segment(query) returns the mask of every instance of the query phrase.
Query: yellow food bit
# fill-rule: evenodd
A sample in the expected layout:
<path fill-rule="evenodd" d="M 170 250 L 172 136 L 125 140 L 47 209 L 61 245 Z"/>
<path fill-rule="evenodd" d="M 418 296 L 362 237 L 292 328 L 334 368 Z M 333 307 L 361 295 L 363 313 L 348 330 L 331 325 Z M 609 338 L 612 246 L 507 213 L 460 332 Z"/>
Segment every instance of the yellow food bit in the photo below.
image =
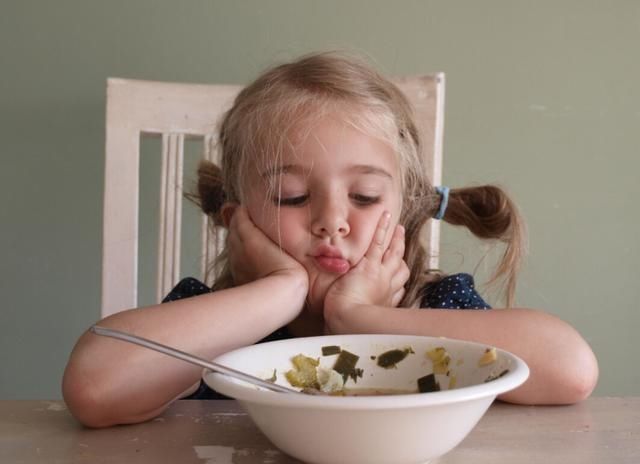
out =
<path fill-rule="evenodd" d="M 320 362 L 316 359 L 305 356 L 302 354 L 298 354 L 291 360 L 295 368 L 284 373 L 286 378 L 292 386 L 303 388 L 319 388 L 316 369 Z"/>
<path fill-rule="evenodd" d="M 433 363 L 439 362 L 448 355 L 444 347 L 438 347 L 431 350 L 427 351 L 426 355 Z"/>
<path fill-rule="evenodd" d="M 293 364 L 297 370 L 314 370 L 319 364 L 319 360 L 314 358 L 308 357 L 302 354 L 297 354 L 292 360 Z"/>
<path fill-rule="evenodd" d="M 479 359 L 478 364 L 480 366 L 485 366 L 490 364 L 496 361 L 497 357 L 496 349 L 497 348 L 493 347 L 491 348 L 487 348 L 481 358 Z"/>
<path fill-rule="evenodd" d="M 433 374 L 446 374 L 449 370 L 450 357 L 447 351 L 442 347 L 438 347 L 431 350 L 427 351 L 427 357 L 432 361 L 433 365 Z"/>
<path fill-rule="evenodd" d="M 457 378 L 455 375 L 451 375 L 450 378 L 448 389 L 451 390 L 455 388 L 457 383 Z"/>

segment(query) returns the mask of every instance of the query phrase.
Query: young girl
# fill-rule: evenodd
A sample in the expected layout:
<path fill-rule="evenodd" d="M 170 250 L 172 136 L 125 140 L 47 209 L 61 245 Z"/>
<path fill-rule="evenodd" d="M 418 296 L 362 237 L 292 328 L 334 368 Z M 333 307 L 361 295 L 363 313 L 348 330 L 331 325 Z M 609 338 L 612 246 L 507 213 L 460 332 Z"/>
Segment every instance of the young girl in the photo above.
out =
<path fill-rule="evenodd" d="M 446 277 L 426 269 L 426 254 L 418 238 L 423 225 L 433 218 L 468 227 L 477 237 L 504 241 L 507 248 L 494 277 L 506 280 L 508 307 L 513 301 L 516 273 L 523 251 L 523 226 L 513 204 L 501 189 L 491 186 L 458 189 L 434 188 L 426 176 L 419 137 L 408 101 L 396 87 L 360 60 L 337 53 L 320 53 L 269 70 L 241 92 L 220 127 L 221 169 L 204 162 L 199 169 L 199 201 L 205 213 L 229 229 L 221 274 L 211 290 L 195 279 L 184 279 L 160 305 L 128 310 L 105 318 L 100 325 L 131 332 L 209 359 L 236 348 L 278 338 L 347 333 L 388 333 L 429 335 L 471 340 L 506 349 L 525 359 L 532 372 L 526 384 L 500 399 L 525 404 L 560 404 L 578 402 L 590 394 L 597 381 L 598 365 L 589 346 L 575 330 L 557 318 L 540 311 L 519 308 L 491 309 L 475 291 L 471 275 L 461 274 Z M 63 395 L 72 413 L 85 425 L 96 427 L 139 422 L 155 417 L 177 398 L 217 396 L 200 382 L 201 369 L 156 352 L 85 332 L 70 357 L 63 380 Z"/>

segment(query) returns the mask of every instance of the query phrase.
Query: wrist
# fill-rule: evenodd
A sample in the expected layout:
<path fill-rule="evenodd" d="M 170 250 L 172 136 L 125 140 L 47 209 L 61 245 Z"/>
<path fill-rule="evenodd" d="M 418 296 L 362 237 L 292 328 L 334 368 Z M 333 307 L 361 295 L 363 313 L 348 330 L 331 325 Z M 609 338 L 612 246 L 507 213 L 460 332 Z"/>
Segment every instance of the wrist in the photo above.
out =
<path fill-rule="evenodd" d="M 356 303 L 351 303 L 338 299 L 326 298 L 324 306 L 324 317 L 326 326 L 332 334 L 355 333 L 354 328 L 354 322 L 357 318 L 357 314 L 365 310 L 367 305 Z"/>
<path fill-rule="evenodd" d="M 305 270 L 300 271 L 296 270 L 287 269 L 275 271 L 264 277 L 278 283 L 284 285 L 293 301 L 299 301 L 301 305 L 303 305 L 308 293 L 309 283 L 308 275 Z"/>

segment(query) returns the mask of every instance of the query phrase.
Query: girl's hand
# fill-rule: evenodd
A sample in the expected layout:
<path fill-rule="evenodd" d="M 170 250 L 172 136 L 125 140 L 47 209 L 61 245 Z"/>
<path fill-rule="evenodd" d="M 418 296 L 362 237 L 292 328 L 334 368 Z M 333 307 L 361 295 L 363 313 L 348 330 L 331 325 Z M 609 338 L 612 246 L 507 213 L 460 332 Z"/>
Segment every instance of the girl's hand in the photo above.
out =
<path fill-rule="evenodd" d="M 386 212 L 381 217 L 369 248 L 360 262 L 348 272 L 333 283 L 327 293 L 324 303 L 324 318 L 330 330 L 332 318 L 339 317 L 340 311 L 347 311 L 361 305 L 397 306 L 404 295 L 404 285 L 411 274 L 403 258 L 405 247 L 404 227 L 397 225 L 388 247 L 384 249 L 388 232 L 390 220 L 390 214 Z"/>
<path fill-rule="evenodd" d="M 241 285 L 272 275 L 289 275 L 294 276 L 308 283 L 308 274 L 302 265 L 282 249 L 261 231 L 252 221 L 246 208 L 238 205 L 233 212 L 229 223 L 228 246 L 228 256 L 231 272 L 236 285 Z"/>

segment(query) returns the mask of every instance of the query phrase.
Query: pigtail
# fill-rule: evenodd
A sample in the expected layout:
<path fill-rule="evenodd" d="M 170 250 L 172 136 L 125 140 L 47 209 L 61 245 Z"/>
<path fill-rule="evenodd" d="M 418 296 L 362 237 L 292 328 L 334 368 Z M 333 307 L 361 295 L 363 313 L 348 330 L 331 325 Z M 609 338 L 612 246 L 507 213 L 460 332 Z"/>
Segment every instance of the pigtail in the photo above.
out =
<path fill-rule="evenodd" d="M 225 190 L 222 172 L 220 167 L 208 160 L 200 160 L 197 172 L 197 182 L 194 191 L 185 193 L 185 197 L 198 206 L 211 220 L 210 225 L 216 236 L 220 231 L 219 227 L 225 227 L 221 214 L 221 210 L 228 197 Z M 205 282 L 213 282 L 213 291 L 233 287 L 233 281 L 229 267 L 226 248 L 211 262 L 207 263 L 204 278 Z"/>
<path fill-rule="evenodd" d="M 221 209 L 226 200 L 222 170 L 215 164 L 206 160 L 202 160 L 199 164 L 197 172 L 198 179 L 195 193 L 194 192 L 184 194 L 188 199 L 195 203 L 213 222 L 215 226 L 222 226 Z"/>
<path fill-rule="evenodd" d="M 482 186 L 454 189 L 450 191 L 447 207 L 444 214 L 443 220 L 450 224 L 455 225 L 465 226 L 477 237 L 481 239 L 497 240 L 506 244 L 502 257 L 487 285 L 494 286 L 503 281 L 505 289 L 507 306 L 511 307 L 514 301 L 517 274 L 527 248 L 527 240 L 526 227 L 517 207 L 504 190 L 491 184 Z M 437 212 L 440 201 L 434 203 Z"/>

